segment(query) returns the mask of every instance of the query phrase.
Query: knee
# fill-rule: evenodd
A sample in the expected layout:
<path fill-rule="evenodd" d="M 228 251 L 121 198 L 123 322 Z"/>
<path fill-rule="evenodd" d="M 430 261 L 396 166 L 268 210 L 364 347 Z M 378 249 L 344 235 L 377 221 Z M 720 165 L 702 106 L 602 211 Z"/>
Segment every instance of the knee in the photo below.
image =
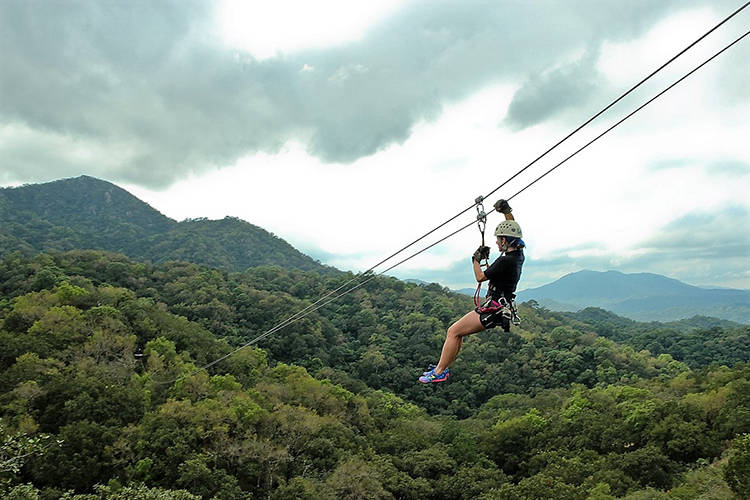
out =
<path fill-rule="evenodd" d="M 448 337 L 458 338 L 462 337 L 462 334 L 460 329 L 457 325 L 457 323 L 453 323 L 448 329 L 446 335 Z"/>

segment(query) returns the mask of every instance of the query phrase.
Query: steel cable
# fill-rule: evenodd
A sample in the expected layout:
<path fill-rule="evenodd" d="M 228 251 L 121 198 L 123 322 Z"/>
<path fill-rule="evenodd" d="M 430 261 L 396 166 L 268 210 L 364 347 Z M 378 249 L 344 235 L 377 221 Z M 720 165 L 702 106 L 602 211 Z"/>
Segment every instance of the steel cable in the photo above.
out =
<path fill-rule="evenodd" d="M 328 293 L 313 303 L 282 321 L 262 334 L 225 355 L 187 374 L 170 381 L 155 382 L 159 384 L 171 384 L 184 379 L 211 367 L 233 355 L 241 350 L 254 344 L 289 325 L 302 319 L 328 304 L 363 286 L 374 278 L 382 275 L 475 224 L 474 220 L 424 248 L 414 253 L 395 264 L 376 274 L 372 273 L 374 269 L 454 220 L 478 204 L 475 203 L 455 216 L 448 220 L 388 257 L 382 260 L 364 272 L 355 276 L 334 290 Z M 573 153 L 525 186 L 507 199 L 511 200 L 585 149 L 701 68 L 747 36 L 750 32 L 748 31 L 713 55 L 611 126 Z M 728 17 L 637 84 L 548 150 L 488 194 L 490 196 L 574 134 L 635 89 L 687 50 L 750 4 L 748 1 Z M 355 281 L 364 277 L 368 277 L 363 281 L 328 300 L 324 300 Z M 495 211 L 493 208 L 487 215 Z"/>

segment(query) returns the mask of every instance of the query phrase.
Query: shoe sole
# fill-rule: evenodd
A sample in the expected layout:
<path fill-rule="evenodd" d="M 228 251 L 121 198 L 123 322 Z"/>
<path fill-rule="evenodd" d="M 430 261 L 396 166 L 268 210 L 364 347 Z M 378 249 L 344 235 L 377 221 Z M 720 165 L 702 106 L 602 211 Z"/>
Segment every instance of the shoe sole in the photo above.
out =
<path fill-rule="evenodd" d="M 449 373 L 446 377 L 438 380 L 426 381 L 422 381 L 420 378 L 419 381 L 420 383 L 425 384 L 437 383 L 445 381 L 449 378 L 450 374 Z"/>

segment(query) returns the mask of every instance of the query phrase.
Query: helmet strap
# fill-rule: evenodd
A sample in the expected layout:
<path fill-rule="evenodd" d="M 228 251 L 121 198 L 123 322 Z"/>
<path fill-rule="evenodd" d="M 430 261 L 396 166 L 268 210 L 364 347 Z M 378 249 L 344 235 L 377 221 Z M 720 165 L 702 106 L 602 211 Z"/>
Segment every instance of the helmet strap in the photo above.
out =
<path fill-rule="evenodd" d="M 501 236 L 500 239 L 501 237 L 500 251 L 503 253 L 507 252 L 508 248 L 507 238 Z"/>

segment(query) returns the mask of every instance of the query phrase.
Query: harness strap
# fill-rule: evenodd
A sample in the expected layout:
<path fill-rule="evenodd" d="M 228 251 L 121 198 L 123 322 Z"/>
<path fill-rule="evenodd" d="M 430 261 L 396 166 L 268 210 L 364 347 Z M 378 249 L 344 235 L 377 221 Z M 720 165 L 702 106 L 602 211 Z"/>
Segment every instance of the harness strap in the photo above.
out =
<path fill-rule="evenodd" d="M 497 300 L 488 297 L 483 304 L 479 304 L 478 295 L 478 291 L 475 296 L 476 311 L 480 314 L 501 312 L 504 317 L 511 323 L 518 326 L 522 323 L 517 313 L 515 302 L 512 298 L 509 302 L 504 296 Z"/>
<path fill-rule="evenodd" d="M 479 308 L 483 307 L 482 306 L 480 302 L 481 286 L 481 281 L 477 286 L 474 296 L 474 301 L 475 307 Z"/>
<path fill-rule="evenodd" d="M 483 203 L 484 197 L 480 195 L 475 200 L 477 214 L 476 218 L 481 237 L 481 246 L 485 247 L 485 231 L 487 216 L 484 210 Z M 475 307 L 480 308 L 481 306 L 480 300 L 481 290 L 481 282 L 479 282 L 474 295 L 474 301 Z M 486 270 L 489 266 L 488 258 L 478 260 L 481 269 Z"/>
<path fill-rule="evenodd" d="M 481 304 L 477 304 L 477 309 L 479 313 L 489 313 L 496 312 L 500 310 L 505 308 L 509 308 L 509 304 L 504 297 L 501 297 L 499 301 L 489 297 Z M 476 299 L 474 303 L 477 303 Z"/>

